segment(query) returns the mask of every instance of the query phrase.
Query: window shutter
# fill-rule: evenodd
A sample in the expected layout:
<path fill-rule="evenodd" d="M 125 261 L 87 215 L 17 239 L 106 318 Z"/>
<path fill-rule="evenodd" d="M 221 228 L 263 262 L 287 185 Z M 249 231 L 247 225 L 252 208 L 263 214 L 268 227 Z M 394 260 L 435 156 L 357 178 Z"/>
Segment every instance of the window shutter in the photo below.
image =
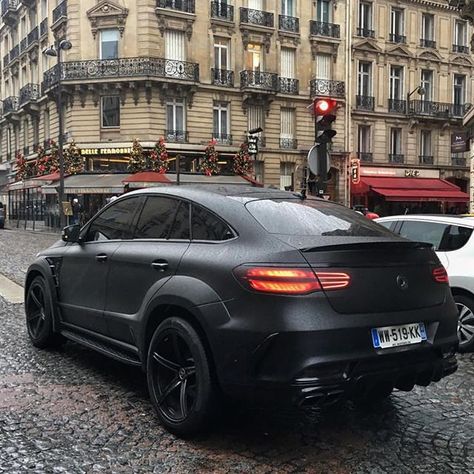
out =
<path fill-rule="evenodd" d="M 295 78 L 295 50 L 290 48 L 281 48 L 281 77 L 288 78 Z"/>
<path fill-rule="evenodd" d="M 184 32 L 180 31 L 172 30 L 166 30 L 165 33 L 165 51 L 166 59 L 182 61 L 186 61 L 185 50 L 185 37 Z"/>
<path fill-rule="evenodd" d="M 281 138 L 286 138 L 291 139 L 295 136 L 294 123 L 295 123 L 294 116 L 294 109 L 286 108 L 281 108 Z"/>
<path fill-rule="evenodd" d="M 331 56 L 326 54 L 318 54 L 316 57 L 316 79 L 322 79 L 331 80 Z"/>

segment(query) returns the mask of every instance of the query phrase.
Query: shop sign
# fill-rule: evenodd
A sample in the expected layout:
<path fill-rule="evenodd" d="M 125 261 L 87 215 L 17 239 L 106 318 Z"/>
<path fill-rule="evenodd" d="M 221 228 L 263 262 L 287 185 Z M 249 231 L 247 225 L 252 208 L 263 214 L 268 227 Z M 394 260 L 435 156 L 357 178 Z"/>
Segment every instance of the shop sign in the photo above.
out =
<path fill-rule="evenodd" d="M 247 139 L 248 149 L 248 153 L 251 155 L 256 155 L 258 152 L 258 136 L 252 135 L 248 135 Z"/>
<path fill-rule="evenodd" d="M 459 132 L 451 134 L 451 153 L 460 153 L 464 152 L 469 151 L 470 146 L 468 132 Z"/>
<path fill-rule="evenodd" d="M 405 169 L 405 177 L 420 177 L 420 174 L 421 176 L 420 170 L 414 169 Z"/>
<path fill-rule="evenodd" d="M 356 158 L 352 158 L 350 162 L 350 170 L 351 180 L 352 184 L 359 184 L 360 182 L 360 160 Z"/>
<path fill-rule="evenodd" d="M 126 148 L 85 148 L 81 149 L 81 155 L 96 155 L 94 156 L 101 155 L 127 155 L 131 153 L 131 148 L 124 147 Z"/>
<path fill-rule="evenodd" d="M 433 178 L 440 179 L 440 174 L 439 170 L 429 169 L 403 168 L 387 168 L 365 167 L 361 167 L 360 174 L 361 176 L 384 177 L 396 177 L 419 178 Z"/>

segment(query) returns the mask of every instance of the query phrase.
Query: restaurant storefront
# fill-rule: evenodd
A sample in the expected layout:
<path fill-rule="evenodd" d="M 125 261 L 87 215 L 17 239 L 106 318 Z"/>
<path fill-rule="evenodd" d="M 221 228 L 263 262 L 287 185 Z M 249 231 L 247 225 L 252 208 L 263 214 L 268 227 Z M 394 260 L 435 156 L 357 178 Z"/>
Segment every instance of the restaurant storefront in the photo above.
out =
<path fill-rule="evenodd" d="M 351 199 L 352 205 L 362 205 L 381 216 L 388 215 L 419 213 L 460 213 L 465 212 L 469 201 L 469 195 L 458 186 L 450 181 L 440 178 L 440 170 L 407 168 L 388 168 L 362 167 L 360 174 L 360 183 L 351 185 Z"/>

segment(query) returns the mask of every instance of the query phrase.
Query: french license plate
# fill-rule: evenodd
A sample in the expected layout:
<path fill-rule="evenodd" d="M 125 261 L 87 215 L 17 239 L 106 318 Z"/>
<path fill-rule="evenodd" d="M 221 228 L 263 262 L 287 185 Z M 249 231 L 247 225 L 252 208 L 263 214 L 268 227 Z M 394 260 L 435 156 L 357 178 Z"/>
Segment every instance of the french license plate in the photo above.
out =
<path fill-rule="evenodd" d="M 371 332 L 374 348 L 387 348 L 413 344 L 419 343 L 427 339 L 424 323 L 413 323 L 404 325 L 384 327 L 380 328 L 373 328 Z"/>

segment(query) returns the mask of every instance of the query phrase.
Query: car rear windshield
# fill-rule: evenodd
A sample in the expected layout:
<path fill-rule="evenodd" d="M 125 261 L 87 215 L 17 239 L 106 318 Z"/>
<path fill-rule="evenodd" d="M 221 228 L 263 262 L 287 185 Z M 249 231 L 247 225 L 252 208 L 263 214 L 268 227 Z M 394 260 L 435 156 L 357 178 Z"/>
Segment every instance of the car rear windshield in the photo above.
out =
<path fill-rule="evenodd" d="M 343 206 L 328 202 L 311 199 L 302 200 L 296 199 L 264 199 L 247 202 L 246 207 L 255 219 L 270 233 L 275 234 L 315 236 L 343 236 L 366 237 L 393 237 L 393 233 L 362 215 Z"/>

